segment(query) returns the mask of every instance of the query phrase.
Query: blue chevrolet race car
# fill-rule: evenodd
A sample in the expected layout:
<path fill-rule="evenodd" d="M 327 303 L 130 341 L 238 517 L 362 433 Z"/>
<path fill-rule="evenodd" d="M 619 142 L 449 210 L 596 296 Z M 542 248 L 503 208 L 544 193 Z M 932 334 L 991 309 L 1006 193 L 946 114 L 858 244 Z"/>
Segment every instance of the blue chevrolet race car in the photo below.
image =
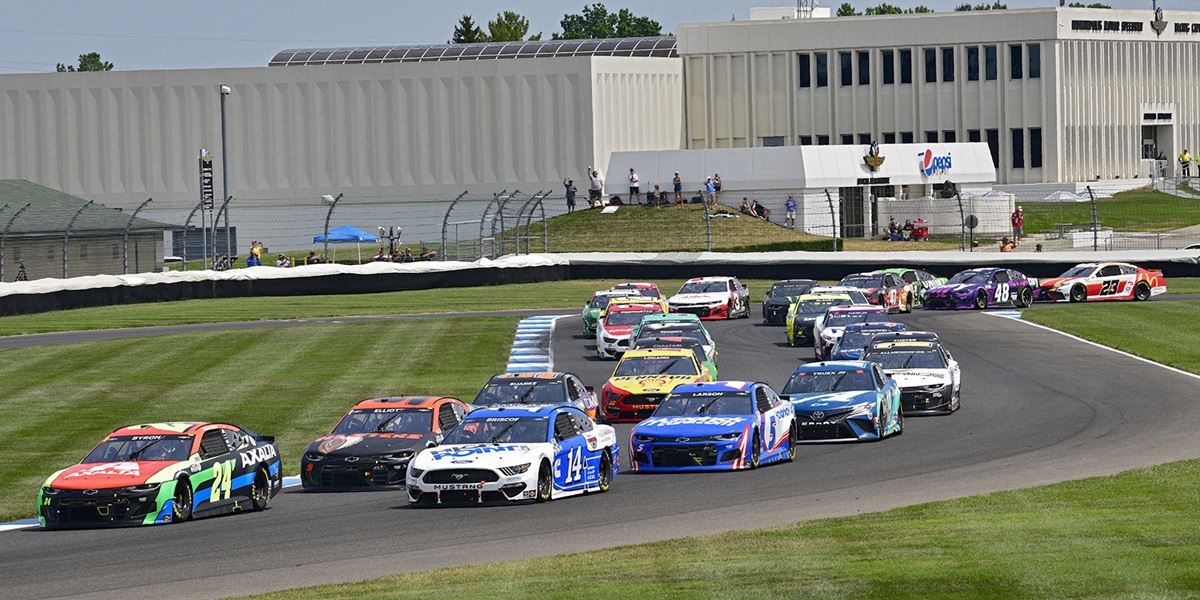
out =
<path fill-rule="evenodd" d="M 800 442 L 852 441 L 876 441 L 888 436 L 902 434 L 903 418 L 900 389 L 896 381 L 886 375 L 877 363 L 861 361 L 832 361 L 804 364 L 797 368 L 783 389 L 783 394 L 794 406 Z"/>
<path fill-rule="evenodd" d="M 890 322 L 888 323 L 860 323 L 850 325 L 844 328 L 842 335 L 835 343 L 830 355 L 830 360 L 857 360 L 861 359 L 866 348 L 877 334 L 886 333 L 903 332 L 908 330 L 905 324 Z"/>
<path fill-rule="evenodd" d="M 681 385 L 675 388 L 661 403 L 652 415 L 634 427 L 631 436 L 631 465 L 633 470 L 655 472 L 753 469 L 762 464 L 794 460 L 796 453 L 797 432 L 792 405 L 783 399 L 767 385 L 760 382 L 719 381 Z"/>

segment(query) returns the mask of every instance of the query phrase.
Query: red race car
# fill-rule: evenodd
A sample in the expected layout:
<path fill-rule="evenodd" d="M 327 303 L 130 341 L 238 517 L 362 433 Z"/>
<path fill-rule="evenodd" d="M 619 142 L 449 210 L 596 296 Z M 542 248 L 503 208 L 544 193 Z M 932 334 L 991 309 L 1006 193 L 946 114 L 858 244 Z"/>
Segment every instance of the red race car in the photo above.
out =
<path fill-rule="evenodd" d="M 1034 300 L 1058 302 L 1074 302 L 1116 300 L 1134 300 L 1143 301 L 1166 292 L 1166 281 L 1160 270 L 1148 270 L 1128 263 L 1084 263 L 1075 266 L 1057 278 L 1041 280 Z"/>

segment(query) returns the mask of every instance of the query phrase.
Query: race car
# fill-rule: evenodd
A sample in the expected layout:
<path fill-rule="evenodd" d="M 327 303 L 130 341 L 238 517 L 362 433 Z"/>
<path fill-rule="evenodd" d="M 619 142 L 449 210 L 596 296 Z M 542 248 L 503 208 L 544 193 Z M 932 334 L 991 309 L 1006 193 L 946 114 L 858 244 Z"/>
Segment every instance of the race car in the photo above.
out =
<path fill-rule="evenodd" d="M 961 376 L 959 366 L 946 348 L 935 340 L 873 341 L 864 354 L 864 360 L 878 363 L 884 373 L 894 379 L 900 388 L 901 404 L 906 415 L 921 414 L 948 414 L 958 410 L 961 404 Z"/>
<path fill-rule="evenodd" d="M 858 289 L 862 291 L 870 303 L 883 307 L 889 312 L 911 312 L 914 301 L 913 287 L 901 279 L 898 275 L 888 272 L 870 272 L 847 275 L 836 286 Z"/>
<path fill-rule="evenodd" d="M 630 344 L 634 345 L 640 339 L 646 337 L 679 336 L 695 338 L 704 348 L 712 362 L 717 363 L 717 351 L 714 340 L 696 315 L 681 313 L 671 313 L 663 315 L 649 315 L 643 318 L 639 324 L 634 326 Z"/>
<path fill-rule="evenodd" d="M 666 337 L 641 337 L 633 341 L 633 350 L 638 350 L 659 348 L 686 349 L 692 351 L 700 365 L 709 373 L 708 380 L 717 380 L 717 365 L 708 355 L 700 341 L 692 337 L 668 336 Z"/>
<path fill-rule="evenodd" d="M 719 381 L 678 386 L 658 407 L 653 415 L 633 428 L 630 441 L 632 470 L 650 472 L 753 469 L 763 464 L 793 460 L 796 455 L 797 430 L 792 405 L 778 396 L 769 386 L 761 382 Z"/>
<path fill-rule="evenodd" d="M 632 302 L 621 299 L 611 301 L 608 308 L 599 320 L 596 331 L 596 344 L 598 356 L 602 359 L 615 359 L 628 349 L 633 330 L 645 316 L 664 314 L 662 306 L 658 303 Z"/>
<path fill-rule="evenodd" d="M 924 309 L 981 309 L 1002 306 L 1011 306 L 1021 308 L 1029 306 L 1033 300 L 1033 290 L 1039 286 L 1037 280 L 1029 277 L 1018 271 L 1004 268 L 979 268 L 959 272 L 949 280 L 948 284 L 927 290 L 924 300 Z"/>
<path fill-rule="evenodd" d="M 871 305 L 832 306 L 815 321 L 813 326 L 814 354 L 818 360 L 827 360 L 846 326 L 857 323 L 887 323 L 891 322 L 887 312 L 883 307 Z"/>
<path fill-rule="evenodd" d="M 787 318 L 787 339 L 790 346 L 796 347 L 805 342 L 812 342 L 814 325 L 819 318 L 830 308 L 836 306 L 846 306 L 856 304 L 850 295 L 825 293 L 817 295 L 808 294 L 797 297 L 795 302 L 789 307 Z M 861 306 L 869 306 L 864 301 Z"/>
<path fill-rule="evenodd" d="M 619 469 L 619 444 L 613 427 L 598 424 L 573 406 L 494 406 L 475 410 L 447 434 L 441 445 L 423 450 L 410 463 L 407 474 L 408 502 L 420 506 L 546 501 L 586 493 L 607 491 Z"/>
<path fill-rule="evenodd" d="M 808 279 L 794 279 L 773 282 L 771 289 L 764 296 L 762 302 L 762 311 L 763 323 L 769 325 L 785 325 L 788 311 L 795 298 L 807 293 L 819 284 L 816 280 Z"/>
<path fill-rule="evenodd" d="M 890 273 L 895 275 L 912 287 L 912 294 L 914 305 L 921 305 L 923 302 L 923 295 L 926 290 L 943 285 L 947 282 L 946 278 L 937 276 L 923 270 L 904 268 L 890 268 L 874 271 L 877 273 Z"/>
<path fill-rule="evenodd" d="M 731 319 L 735 317 L 749 318 L 749 291 L 736 277 L 716 276 L 690 279 L 684 283 L 677 294 L 668 299 L 670 311 L 694 314 L 703 319 L 715 319 L 720 318 Z"/>
<path fill-rule="evenodd" d="M 567 405 L 577 408 L 594 419 L 598 410 L 598 402 L 593 390 L 585 386 L 577 375 L 567 372 L 520 372 L 499 374 L 490 378 L 477 394 L 471 404 L 472 411 L 480 407 L 510 404 Z"/>
<path fill-rule="evenodd" d="M 301 473 L 302 490 L 311 491 L 381 489 L 404 486 L 408 461 L 419 451 L 440 441 L 444 433 L 458 423 L 470 408 L 458 399 L 443 397 L 409 396 L 370 399 L 359 402 L 347 413 L 328 435 L 318 438 L 307 446 L 302 456 Z"/>
<path fill-rule="evenodd" d="M 860 289 L 856 288 L 841 286 L 819 286 L 809 290 L 808 295 L 824 295 L 841 296 L 845 295 L 850 297 L 853 304 L 872 304 Z"/>
<path fill-rule="evenodd" d="M 830 353 L 830 360 L 860 360 L 866 348 L 878 334 L 907 331 L 907 327 L 901 323 L 887 322 L 889 323 L 857 323 L 846 326 Z"/>
<path fill-rule="evenodd" d="M 56 472 L 45 481 L 39 493 L 37 513 L 42 528 L 61 528 L 159 524 L 185 521 L 197 517 L 263 509 L 282 488 L 281 464 L 278 448 L 271 437 L 261 436 L 229 423 L 164 422 L 123 427 L 107 435 L 78 465 Z"/>
<path fill-rule="evenodd" d="M 797 368 L 783 388 L 782 396 L 794 405 L 800 442 L 855 441 L 877 441 L 892 435 L 899 435 L 903 429 L 903 414 L 900 389 L 896 381 L 884 374 L 877 363 L 864 361 L 836 361 L 804 364 Z"/>
<path fill-rule="evenodd" d="M 637 295 L 642 297 L 658 299 L 665 304 L 665 300 L 656 284 L 647 282 L 626 282 L 614 284 L 611 289 L 618 291 L 626 291 L 630 295 Z"/>
<path fill-rule="evenodd" d="M 712 380 L 709 371 L 702 367 L 691 350 L 681 349 L 661 349 L 631 350 L 624 355 L 608 381 L 602 386 L 601 399 L 601 414 L 604 419 L 611 422 L 635 422 L 649 416 L 668 393 L 678 385 Z"/>
<path fill-rule="evenodd" d="M 584 307 L 581 316 L 585 335 L 594 335 L 598 320 L 601 315 L 607 307 L 610 300 L 616 298 L 623 298 L 630 297 L 630 293 L 626 291 L 612 290 L 603 290 L 594 292 L 591 298 Z"/>
<path fill-rule="evenodd" d="M 1084 263 L 1075 266 L 1057 278 L 1041 280 L 1034 294 L 1034 300 L 1058 302 L 1072 302 L 1122 300 L 1144 301 L 1166 292 L 1165 278 L 1160 270 L 1148 270 L 1128 263 Z"/>

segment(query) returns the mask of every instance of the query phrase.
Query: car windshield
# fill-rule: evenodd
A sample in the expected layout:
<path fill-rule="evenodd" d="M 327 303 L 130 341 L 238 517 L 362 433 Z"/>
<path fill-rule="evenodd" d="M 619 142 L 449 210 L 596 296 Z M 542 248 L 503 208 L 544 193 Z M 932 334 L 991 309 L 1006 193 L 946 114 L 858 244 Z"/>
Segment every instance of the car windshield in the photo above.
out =
<path fill-rule="evenodd" d="M 985 284 L 989 282 L 991 273 L 990 271 L 978 271 L 973 270 L 969 271 L 964 271 L 957 274 L 947 282 L 951 284 Z"/>
<path fill-rule="evenodd" d="M 840 286 L 860 288 L 878 288 L 882 287 L 882 282 L 883 276 L 879 275 L 851 275 L 842 279 L 838 284 Z"/>
<path fill-rule="evenodd" d="M 354 409 L 342 419 L 331 433 L 347 435 L 351 434 L 384 432 L 389 433 L 431 433 L 433 426 L 432 409 L 398 408 Z"/>
<path fill-rule="evenodd" d="M 189 435 L 135 435 L 133 436 L 109 437 L 93 449 L 82 462 L 87 463 L 121 462 L 126 461 L 184 461 L 190 458 L 193 436 Z"/>
<path fill-rule="evenodd" d="M 659 336 L 663 335 L 693 337 L 703 338 L 703 326 L 697 322 L 676 321 L 674 322 L 651 322 L 643 324 L 639 329 L 639 337 L 653 334 Z"/>
<path fill-rule="evenodd" d="M 858 349 L 865 348 L 880 331 L 871 331 L 845 331 L 839 343 L 839 347 L 843 349 L 858 348 Z"/>
<path fill-rule="evenodd" d="M 940 352 L 932 348 L 926 349 L 903 349 L 869 350 L 863 359 L 878 363 L 884 370 L 906 369 L 943 369 L 947 366 Z"/>
<path fill-rule="evenodd" d="M 634 293 L 630 295 L 638 295 L 647 297 L 658 298 L 661 296 L 655 288 L 644 287 L 638 287 L 630 285 L 620 285 L 620 284 L 613 287 L 613 289 L 629 291 Z"/>
<path fill-rule="evenodd" d="M 598 309 L 602 309 L 606 307 L 610 299 L 619 296 L 615 295 L 595 295 L 589 304 L 589 308 Z"/>
<path fill-rule="evenodd" d="M 621 376 L 656 375 L 660 374 L 671 375 L 693 375 L 697 373 L 691 357 L 683 356 L 644 356 L 642 357 L 627 357 L 622 359 L 614 372 L 614 377 Z"/>
<path fill-rule="evenodd" d="M 776 297 L 797 296 L 808 292 L 815 285 L 811 283 L 775 283 L 772 287 L 767 296 Z"/>
<path fill-rule="evenodd" d="M 726 281 L 702 281 L 700 282 L 688 282 L 683 285 L 679 291 L 679 294 L 716 293 L 721 293 L 729 291 Z"/>
<path fill-rule="evenodd" d="M 649 309 L 634 309 L 630 310 L 613 311 L 608 313 L 605 319 L 605 326 L 624 325 L 635 325 L 641 322 L 641 319 L 645 316 L 653 314 L 661 314 L 661 311 Z"/>
<path fill-rule="evenodd" d="M 673 393 L 663 400 L 652 415 L 656 417 L 694 415 L 755 415 L 750 391 L 713 391 L 677 394 Z"/>
<path fill-rule="evenodd" d="M 541 379 L 512 379 L 489 382 L 479 393 L 473 401 L 473 406 L 483 406 L 499 404 L 557 404 L 565 402 L 564 384 L 560 381 Z"/>
<path fill-rule="evenodd" d="M 548 441 L 549 418 L 544 416 L 500 417 L 487 417 L 473 418 L 469 416 L 448 432 L 441 445 L 504 443 L 544 443 Z"/>
<path fill-rule="evenodd" d="M 706 341 L 700 333 L 690 332 L 678 332 L 674 331 L 666 332 L 651 332 L 644 337 L 639 330 L 639 335 L 632 346 L 636 349 L 657 348 L 674 348 L 689 347 L 693 344 L 700 346 L 702 351 Z M 661 341 L 659 337 L 665 334 L 670 334 L 665 337 L 678 338 L 683 338 L 680 340 Z"/>
<path fill-rule="evenodd" d="M 1086 277 L 1092 274 L 1095 267 L 1087 266 L 1076 266 L 1064 273 L 1059 277 L 1063 278 Z"/>
<path fill-rule="evenodd" d="M 843 327 L 850 324 L 859 323 L 885 323 L 890 321 L 887 315 L 881 311 L 850 311 L 846 312 L 837 312 L 829 314 L 824 321 L 824 327 Z"/>
<path fill-rule="evenodd" d="M 838 298 L 834 299 L 810 300 L 798 302 L 796 313 L 801 314 L 822 314 L 832 306 L 839 306 L 852 304 L 850 300 L 845 298 Z"/>
<path fill-rule="evenodd" d="M 782 393 L 786 395 L 791 394 L 871 390 L 875 389 L 871 374 L 863 369 L 840 369 L 819 371 L 813 370 L 794 373 L 784 387 Z"/>

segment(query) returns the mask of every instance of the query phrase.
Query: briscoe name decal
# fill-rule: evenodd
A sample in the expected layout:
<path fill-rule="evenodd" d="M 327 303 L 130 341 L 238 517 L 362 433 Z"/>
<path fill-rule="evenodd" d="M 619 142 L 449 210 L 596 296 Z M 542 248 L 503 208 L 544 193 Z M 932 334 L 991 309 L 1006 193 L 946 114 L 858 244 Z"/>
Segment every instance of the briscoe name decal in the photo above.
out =
<path fill-rule="evenodd" d="M 439 460 L 443 458 L 459 458 L 491 453 L 516 452 L 522 452 L 530 449 L 526 446 L 520 445 L 501 445 L 495 446 L 469 447 L 434 451 L 432 454 L 434 460 Z"/>
<path fill-rule="evenodd" d="M 662 426 L 685 425 L 706 425 L 729 426 L 736 425 L 742 423 L 744 419 L 736 417 L 710 417 L 696 416 L 694 417 L 670 417 L 658 419 L 651 419 L 643 422 L 641 426 Z"/>
<path fill-rule="evenodd" d="M 244 467 L 254 464 L 260 463 L 277 456 L 277 449 L 273 446 L 262 446 L 240 453 L 241 465 Z"/>

